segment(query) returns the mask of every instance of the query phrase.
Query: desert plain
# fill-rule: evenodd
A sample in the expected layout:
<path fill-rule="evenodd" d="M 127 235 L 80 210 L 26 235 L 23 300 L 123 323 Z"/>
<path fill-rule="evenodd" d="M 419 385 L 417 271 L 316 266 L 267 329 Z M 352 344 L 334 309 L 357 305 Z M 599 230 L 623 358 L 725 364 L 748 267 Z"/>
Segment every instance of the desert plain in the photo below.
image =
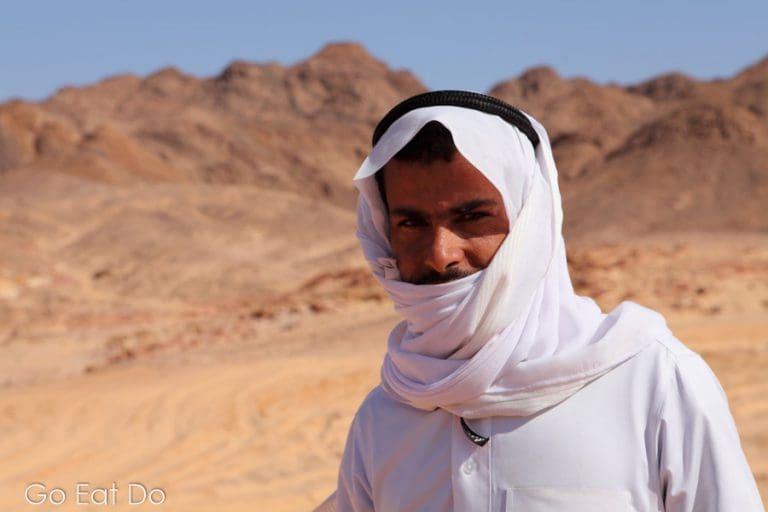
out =
<path fill-rule="evenodd" d="M 10 101 L 0 108 L 0 511 L 81 510 L 76 501 L 114 510 L 217 511 L 309 511 L 332 491 L 349 423 L 360 402 L 377 381 L 387 335 L 398 319 L 387 296 L 370 276 L 355 239 L 354 191 L 350 179 L 365 154 L 371 129 L 391 104 L 425 88 L 409 71 L 393 70 L 355 44 L 336 44 L 293 66 L 233 62 L 218 76 L 202 80 L 169 68 L 144 78 L 126 75 L 81 88 L 65 88 L 43 102 Z M 548 126 L 561 175 L 569 265 L 574 286 L 607 310 L 628 299 L 662 311 L 676 336 L 705 357 L 723 385 L 763 499 L 768 499 L 768 158 L 768 58 L 733 77 L 704 83 L 675 73 L 632 86 L 596 85 L 583 78 L 565 79 L 545 67 L 499 83 L 490 93 L 520 105 Z M 30 483 L 32 499 L 41 499 L 43 489 L 64 504 L 35 506 L 24 499 Z M 136 484 L 155 491 L 138 504 L 143 496 Z"/>

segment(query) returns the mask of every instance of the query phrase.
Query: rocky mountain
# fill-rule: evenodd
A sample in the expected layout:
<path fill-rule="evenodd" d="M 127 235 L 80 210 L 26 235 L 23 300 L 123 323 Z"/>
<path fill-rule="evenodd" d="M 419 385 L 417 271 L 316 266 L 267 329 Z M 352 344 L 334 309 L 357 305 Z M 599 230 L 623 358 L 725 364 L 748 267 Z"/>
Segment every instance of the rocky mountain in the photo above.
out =
<path fill-rule="evenodd" d="M 112 77 L 88 87 L 66 87 L 41 103 L 13 101 L 0 105 L 0 235 L 5 233 L 17 249 L 36 237 L 84 265 L 89 275 L 109 267 L 105 254 L 112 254 L 118 266 L 129 273 L 131 254 L 145 254 L 150 243 L 160 262 L 176 261 L 189 233 L 198 233 L 199 248 L 211 245 L 200 233 L 236 233 L 245 226 L 276 224 L 271 230 L 285 239 L 301 238 L 306 226 L 296 224 L 306 215 L 289 213 L 306 208 L 343 221 L 338 235 L 350 240 L 355 194 L 349 178 L 369 148 L 370 133 L 377 120 L 397 101 L 426 89 L 409 71 L 393 70 L 357 44 L 331 44 L 304 61 L 288 67 L 273 63 L 232 62 L 218 76 L 200 79 L 169 67 L 144 78 L 128 75 Z M 768 57 L 729 79 L 702 81 L 674 72 L 632 86 L 600 85 L 583 78 L 565 79 L 548 67 L 538 67 L 496 85 L 488 92 L 534 114 L 548 129 L 560 172 L 566 213 L 565 232 L 570 241 L 608 240 L 667 232 L 758 232 L 768 230 L 768 100 L 768 61 Z M 164 274 L 178 275 L 169 266 Z"/>
<path fill-rule="evenodd" d="M 678 73 L 664 75 L 627 88 L 614 85 L 599 86 L 585 79 L 562 79 L 550 68 L 537 68 L 495 86 L 490 93 L 524 109 L 542 121 L 548 128 L 561 176 L 566 213 L 566 233 L 576 239 L 594 236 L 610 238 L 654 232 L 687 231 L 765 231 L 768 227 L 768 104 L 768 62 L 766 58 L 730 79 L 703 82 Z"/>
<path fill-rule="evenodd" d="M 354 201 L 349 175 L 366 153 L 370 132 L 380 116 L 396 101 L 425 89 L 410 72 L 391 70 L 356 44 L 332 44 L 303 62 L 287 68 L 274 63 L 258 64 L 235 61 L 214 78 L 198 79 L 169 67 L 143 79 L 130 75 L 112 77 L 90 87 L 65 88 L 40 104 L 16 101 L 0 106 L 0 172 L 30 169 L 52 171 L 114 184 L 145 182 L 181 182 L 231 184 L 248 184 L 310 196 L 321 195 L 335 203 L 350 206 Z"/>
<path fill-rule="evenodd" d="M 357 44 L 330 44 L 306 60 L 287 67 L 274 63 L 233 62 L 216 77 L 200 79 L 169 67 L 145 78 L 128 75 L 113 77 L 88 87 L 66 87 L 41 103 L 14 101 L 0 105 L 0 174 L 27 174 L 39 180 L 52 173 L 117 186 L 153 183 L 249 185 L 268 191 L 286 192 L 349 209 L 355 204 L 350 177 L 368 149 L 371 130 L 382 114 L 398 100 L 426 89 L 411 72 L 391 69 Z M 561 175 L 566 214 L 566 235 L 572 239 L 607 238 L 671 231 L 765 231 L 768 227 L 768 86 L 767 57 L 729 79 L 700 81 L 679 73 L 663 75 L 633 86 L 600 85 L 583 78 L 565 79 L 548 67 L 535 68 L 498 84 L 488 92 L 533 114 L 548 128 Z"/>

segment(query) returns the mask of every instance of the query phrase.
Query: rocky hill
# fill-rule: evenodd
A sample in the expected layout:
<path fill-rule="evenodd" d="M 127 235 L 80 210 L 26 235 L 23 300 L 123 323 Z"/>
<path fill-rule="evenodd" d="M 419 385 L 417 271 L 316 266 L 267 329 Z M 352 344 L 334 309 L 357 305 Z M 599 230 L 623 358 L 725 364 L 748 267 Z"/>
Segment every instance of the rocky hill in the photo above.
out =
<path fill-rule="evenodd" d="M 303 62 L 287 67 L 272 63 L 233 62 L 217 76 L 200 80 L 170 67 L 145 78 L 128 75 L 113 77 L 91 86 L 63 89 L 42 103 L 15 101 L 0 105 L 0 174 L 33 170 L 64 174 L 115 185 L 158 182 L 251 185 L 325 200 L 348 209 L 355 203 L 350 177 L 368 150 L 370 131 L 382 114 L 398 100 L 426 89 L 409 71 L 392 70 L 357 44 L 331 44 Z M 731 78 L 704 82 L 675 72 L 633 86 L 599 85 L 583 78 L 565 79 L 548 67 L 535 68 L 493 87 L 489 92 L 533 114 L 548 127 L 560 170 L 566 209 L 566 234 L 575 240 L 672 231 L 763 231 L 768 229 L 768 214 L 763 206 L 768 200 L 768 57 Z"/>
<path fill-rule="evenodd" d="M 15 101 L 0 106 L 0 172 L 32 169 L 57 172 L 113 184 L 130 184 L 140 182 L 182 182 L 254 185 L 275 190 L 289 190 L 304 196 L 323 196 L 335 203 L 351 206 L 354 201 L 349 175 L 366 153 L 370 132 L 380 116 L 396 101 L 424 90 L 424 86 L 408 71 L 393 71 L 356 44 L 331 44 L 310 58 L 292 67 L 234 61 L 218 76 L 201 80 L 169 67 L 143 79 L 129 75 L 113 77 L 92 86 L 63 89 L 41 104 Z"/>
<path fill-rule="evenodd" d="M 649 233 L 689 231 L 765 231 L 768 227 L 768 137 L 768 62 L 767 58 L 730 79 L 702 82 L 681 74 L 664 75 L 630 87 L 600 86 L 584 79 L 562 79 L 551 68 L 537 68 L 495 86 L 490 93 L 521 107 L 542 121 L 548 128 L 561 175 L 566 214 L 566 233 L 575 239 L 594 236 L 608 238 Z"/>

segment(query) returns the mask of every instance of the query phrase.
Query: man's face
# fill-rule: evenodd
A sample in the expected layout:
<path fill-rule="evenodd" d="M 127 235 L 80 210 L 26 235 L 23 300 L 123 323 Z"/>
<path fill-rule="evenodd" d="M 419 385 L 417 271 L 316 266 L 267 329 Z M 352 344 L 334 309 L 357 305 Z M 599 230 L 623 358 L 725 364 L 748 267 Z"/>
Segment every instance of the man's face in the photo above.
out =
<path fill-rule="evenodd" d="M 508 232 L 509 224 L 501 195 L 485 176 L 459 153 L 455 152 L 450 162 L 439 160 L 429 164 L 392 160 L 383 169 L 387 202 L 389 207 L 390 241 L 402 280 L 416 284 L 435 284 L 461 278 L 483 269 L 489 264 Z"/>

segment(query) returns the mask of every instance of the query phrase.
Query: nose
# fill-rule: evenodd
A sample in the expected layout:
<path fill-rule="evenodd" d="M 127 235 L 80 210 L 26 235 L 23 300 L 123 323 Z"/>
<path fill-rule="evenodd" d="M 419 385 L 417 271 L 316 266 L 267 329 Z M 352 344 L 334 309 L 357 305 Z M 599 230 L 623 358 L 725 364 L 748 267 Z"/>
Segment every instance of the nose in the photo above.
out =
<path fill-rule="evenodd" d="M 444 227 L 437 227 L 433 233 L 425 263 L 437 272 L 442 273 L 451 268 L 459 267 L 464 259 L 464 249 L 463 245 L 464 241 L 461 237 Z"/>

